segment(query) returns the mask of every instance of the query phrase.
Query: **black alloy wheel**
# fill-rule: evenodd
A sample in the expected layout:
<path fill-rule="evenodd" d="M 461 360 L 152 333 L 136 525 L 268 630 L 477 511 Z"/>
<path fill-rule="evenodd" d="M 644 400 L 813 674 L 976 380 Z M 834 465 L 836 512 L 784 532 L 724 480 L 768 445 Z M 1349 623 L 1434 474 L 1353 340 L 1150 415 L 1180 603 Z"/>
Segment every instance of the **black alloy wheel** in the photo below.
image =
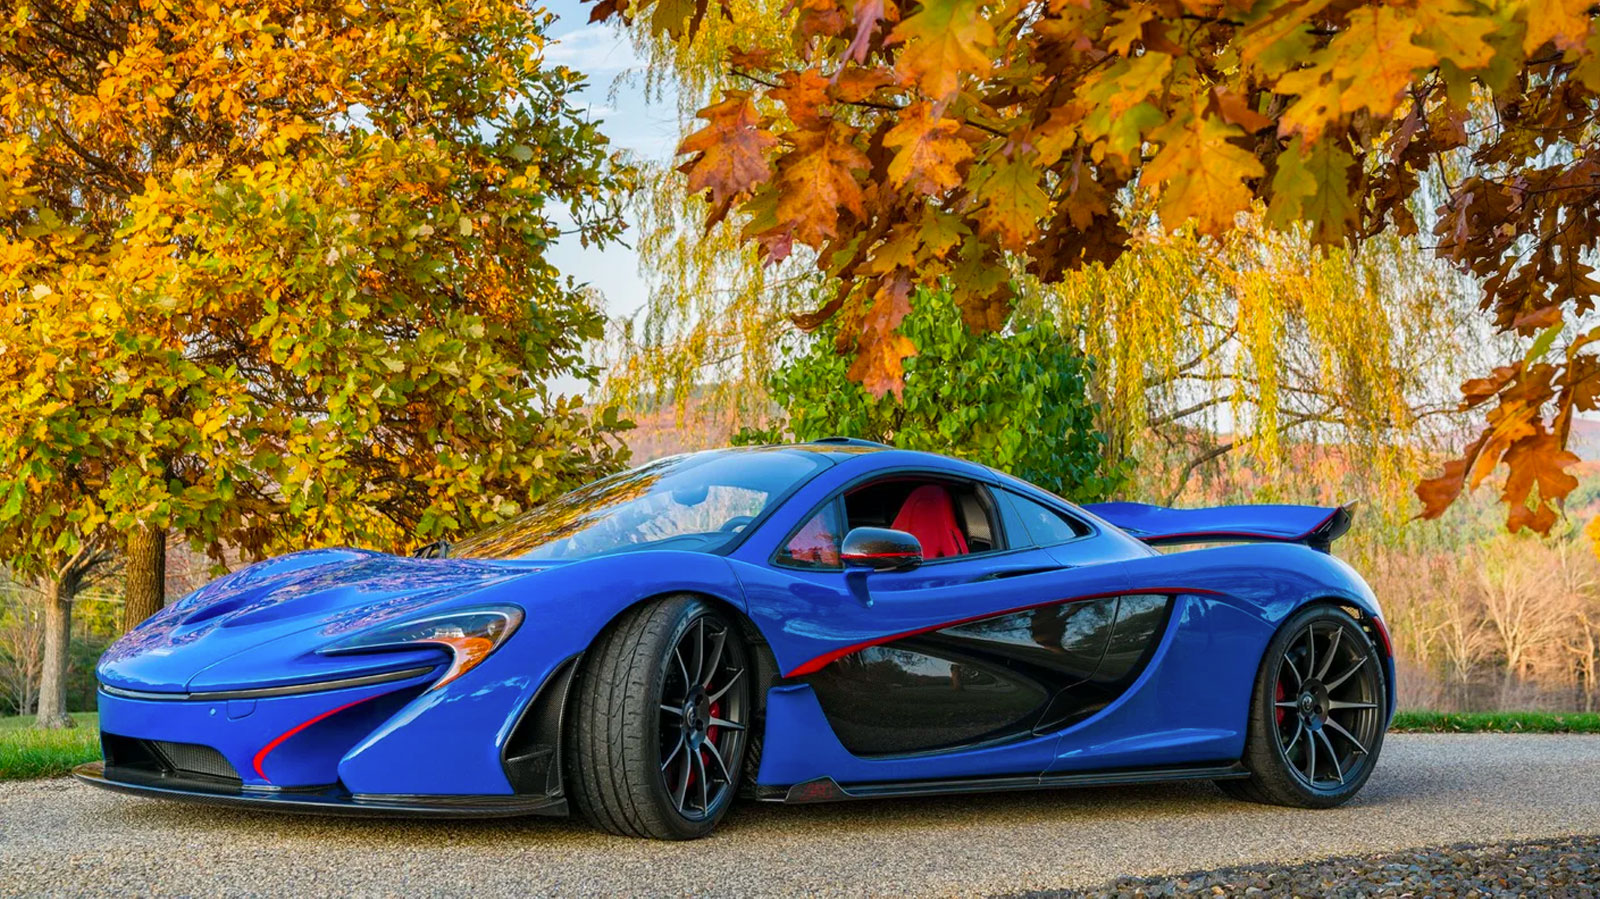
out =
<path fill-rule="evenodd" d="M 678 813 L 691 820 L 701 820 L 724 805 L 738 785 L 738 764 L 748 724 L 747 690 L 739 689 L 750 675 L 738 637 L 730 625 L 711 612 L 696 618 L 674 649 L 662 695 L 660 774 Z"/>
<path fill-rule="evenodd" d="M 668 839 L 693 839 L 708 834 L 729 808 L 739 788 L 753 712 L 749 654 L 736 621 L 702 598 L 686 594 L 669 597 L 628 611 L 600 636 L 585 658 L 575 689 L 575 721 L 569 739 L 569 796 L 578 811 L 598 827 L 617 834 Z"/>
<path fill-rule="evenodd" d="M 1221 782 L 1226 791 L 1240 798 L 1277 804 L 1319 808 L 1340 805 L 1356 795 L 1371 774 L 1381 748 L 1387 717 L 1387 696 L 1382 659 L 1376 647 L 1358 621 L 1339 607 L 1318 605 L 1303 610 L 1288 620 L 1270 645 L 1255 683 L 1244 762 L 1253 776 L 1248 780 Z"/>

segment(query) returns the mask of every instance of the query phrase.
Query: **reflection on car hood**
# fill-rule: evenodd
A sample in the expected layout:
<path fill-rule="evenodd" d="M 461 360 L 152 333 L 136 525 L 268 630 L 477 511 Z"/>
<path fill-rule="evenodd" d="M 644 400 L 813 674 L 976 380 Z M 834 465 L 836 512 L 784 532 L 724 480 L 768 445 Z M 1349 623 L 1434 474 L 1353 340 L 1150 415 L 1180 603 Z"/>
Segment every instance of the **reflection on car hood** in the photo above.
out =
<path fill-rule="evenodd" d="M 438 660 L 440 653 L 427 649 L 375 658 L 368 656 L 319 656 L 316 650 L 342 637 L 432 605 L 537 571 L 542 567 L 458 559 L 417 559 L 349 549 L 302 551 L 262 562 L 216 580 L 163 610 L 116 642 L 101 659 L 97 673 L 102 683 L 127 689 L 162 692 L 232 689 L 335 678 L 379 664 L 390 667 Z"/>

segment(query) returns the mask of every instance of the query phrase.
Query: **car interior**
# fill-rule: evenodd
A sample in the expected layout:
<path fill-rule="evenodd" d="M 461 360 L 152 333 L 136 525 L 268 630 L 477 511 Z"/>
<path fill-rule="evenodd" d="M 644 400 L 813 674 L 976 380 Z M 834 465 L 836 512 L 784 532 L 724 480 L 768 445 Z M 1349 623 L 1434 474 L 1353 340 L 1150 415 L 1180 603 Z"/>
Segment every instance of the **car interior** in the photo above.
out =
<path fill-rule="evenodd" d="M 871 483 L 845 494 L 845 502 L 848 528 L 865 526 L 891 528 L 912 534 L 922 544 L 924 559 L 932 559 L 986 552 L 996 548 L 986 494 L 975 484 L 919 478 L 896 478 Z"/>
<path fill-rule="evenodd" d="M 998 548 L 994 512 L 987 492 L 976 484 L 916 477 L 898 477 L 870 483 L 845 494 L 846 523 L 840 527 L 833 504 L 805 523 L 780 554 L 780 558 L 801 565 L 832 568 L 839 566 L 839 543 L 844 533 L 856 527 L 891 528 L 913 534 L 922 546 L 924 559 L 930 560 L 992 551 Z"/>

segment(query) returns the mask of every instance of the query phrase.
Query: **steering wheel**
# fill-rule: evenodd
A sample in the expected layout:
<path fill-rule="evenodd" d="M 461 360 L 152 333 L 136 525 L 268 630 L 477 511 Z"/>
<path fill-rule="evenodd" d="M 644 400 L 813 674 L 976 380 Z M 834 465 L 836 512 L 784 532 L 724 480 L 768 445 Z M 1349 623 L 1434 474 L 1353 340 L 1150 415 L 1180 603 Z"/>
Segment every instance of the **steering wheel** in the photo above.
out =
<path fill-rule="evenodd" d="M 724 522 L 718 530 L 722 532 L 736 532 L 753 522 L 755 516 L 745 515 L 733 517 Z"/>

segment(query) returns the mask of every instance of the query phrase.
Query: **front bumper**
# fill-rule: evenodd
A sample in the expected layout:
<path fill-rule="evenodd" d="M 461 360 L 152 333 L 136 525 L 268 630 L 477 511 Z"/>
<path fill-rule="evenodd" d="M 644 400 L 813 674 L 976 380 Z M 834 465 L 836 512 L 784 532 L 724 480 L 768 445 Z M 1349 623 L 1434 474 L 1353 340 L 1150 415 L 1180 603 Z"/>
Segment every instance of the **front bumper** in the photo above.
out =
<path fill-rule="evenodd" d="M 102 788 L 135 795 L 287 813 L 373 817 L 481 818 L 532 815 L 567 815 L 568 807 L 565 798 L 534 795 L 383 795 L 353 794 L 337 786 L 301 789 L 261 788 L 210 778 L 127 767 L 110 767 L 98 760 L 76 767 L 72 773 L 78 780 Z"/>

